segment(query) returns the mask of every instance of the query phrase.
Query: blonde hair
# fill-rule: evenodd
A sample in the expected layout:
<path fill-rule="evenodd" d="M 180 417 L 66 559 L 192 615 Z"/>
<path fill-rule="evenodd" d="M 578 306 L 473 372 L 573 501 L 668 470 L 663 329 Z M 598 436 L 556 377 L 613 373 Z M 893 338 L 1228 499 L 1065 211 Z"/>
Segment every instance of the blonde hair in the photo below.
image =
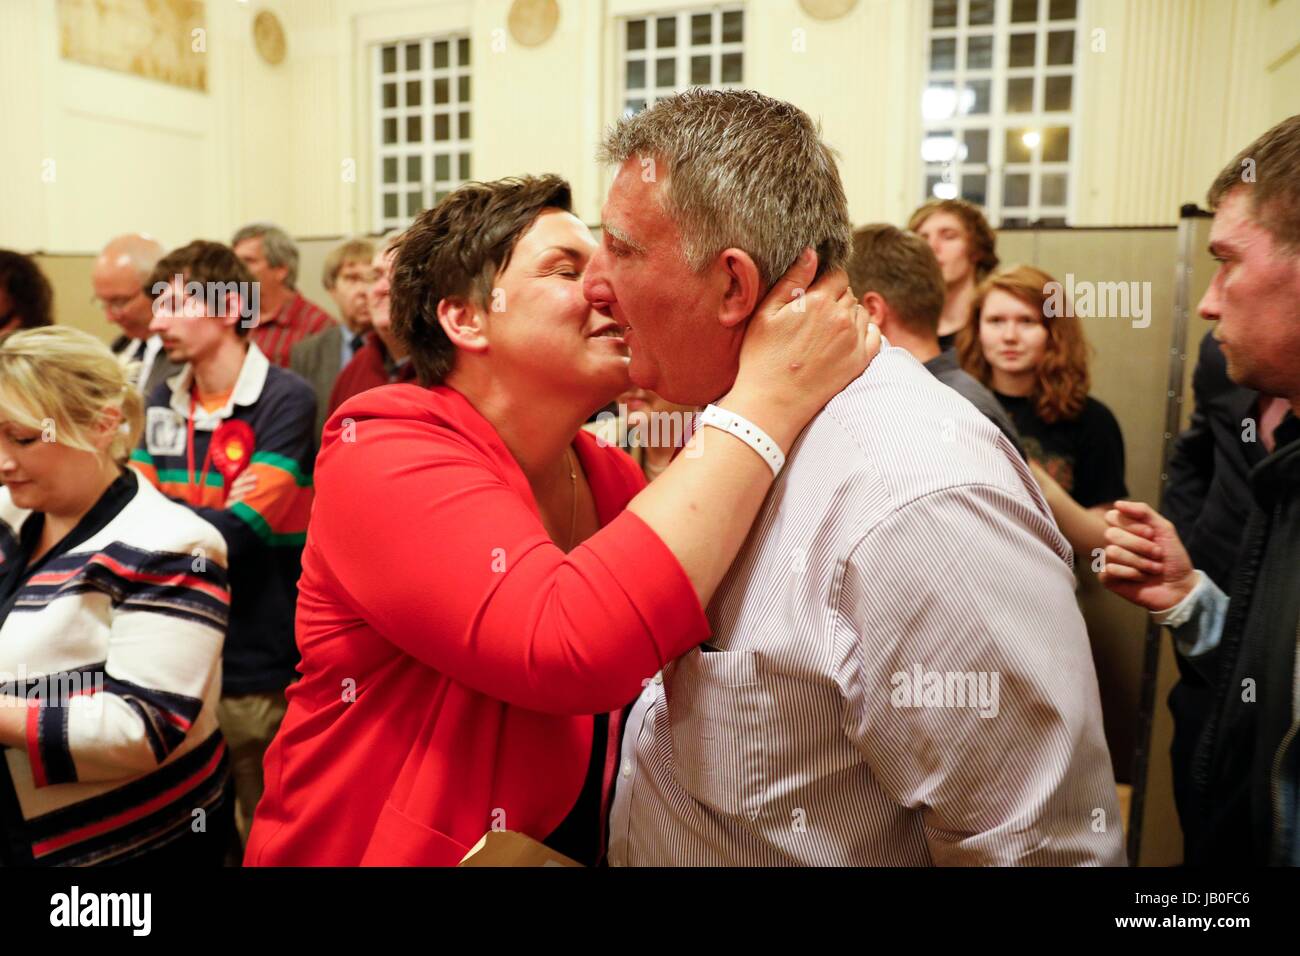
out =
<path fill-rule="evenodd" d="M 139 436 L 143 417 L 143 400 L 128 378 L 129 368 L 124 367 L 104 344 L 86 332 L 58 325 L 16 332 L 0 340 L 0 417 L 23 427 L 44 431 L 52 424 L 57 441 L 68 447 L 99 454 L 92 436 L 107 408 L 120 413 L 122 423 L 106 453 L 124 466 Z"/>
<path fill-rule="evenodd" d="M 369 266 L 375 255 L 375 245 L 367 239 L 351 239 L 332 249 L 326 257 L 323 265 L 322 284 L 328 290 L 333 289 L 339 274 L 345 265 L 356 262 Z"/>

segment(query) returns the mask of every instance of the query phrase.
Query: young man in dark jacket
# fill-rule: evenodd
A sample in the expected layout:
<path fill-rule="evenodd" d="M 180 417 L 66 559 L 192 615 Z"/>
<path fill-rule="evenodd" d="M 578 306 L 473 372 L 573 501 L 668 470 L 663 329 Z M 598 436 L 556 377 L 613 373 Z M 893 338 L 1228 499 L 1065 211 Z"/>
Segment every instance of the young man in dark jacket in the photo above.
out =
<path fill-rule="evenodd" d="M 1300 115 L 1275 126 L 1235 158 L 1216 179 L 1207 199 L 1216 212 L 1209 248 L 1221 265 L 1200 305 L 1200 315 L 1214 321 L 1231 380 L 1243 386 L 1285 399 L 1291 408 L 1272 432 L 1273 452 L 1249 471 L 1249 510 L 1233 581 L 1216 581 L 1192 565 L 1173 525 L 1145 505 L 1119 501 L 1108 517 L 1105 583 L 1114 591 L 1149 610 L 1173 632 L 1178 652 L 1210 683 L 1212 698 L 1206 723 L 1193 751 L 1185 826 L 1187 863 L 1300 865 L 1300 720 L 1296 662 L 1300 633 L 1300 449 L 1300 183 Z"/>

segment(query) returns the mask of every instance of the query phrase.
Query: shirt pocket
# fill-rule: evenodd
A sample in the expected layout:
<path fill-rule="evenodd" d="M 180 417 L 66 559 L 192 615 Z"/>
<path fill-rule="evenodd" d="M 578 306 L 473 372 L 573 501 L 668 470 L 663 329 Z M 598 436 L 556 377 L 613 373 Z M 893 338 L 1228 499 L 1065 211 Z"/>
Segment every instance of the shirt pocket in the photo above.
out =
<path fill-rule="evenodd" d="M 665 676 L 667 706 L 674 754 L 675 775 L 680 786 L 695 799 L 718 813 L 751 821 L 758 817 L 765 793 L 767 771 L 761 714 L 766 713 L 765 692 L 754 651 L 725 652 L 721 651 L 704 652 L 696 649 L 681 657 Z"/>

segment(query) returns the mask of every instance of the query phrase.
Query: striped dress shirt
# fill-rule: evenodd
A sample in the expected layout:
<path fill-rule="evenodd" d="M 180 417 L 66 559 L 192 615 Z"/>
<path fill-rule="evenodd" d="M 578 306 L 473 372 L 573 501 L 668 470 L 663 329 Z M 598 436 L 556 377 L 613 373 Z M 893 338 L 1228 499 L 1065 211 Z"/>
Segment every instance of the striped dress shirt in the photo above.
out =
<path fill-rule="evenodd" d="M 615 865 L 1122 865 L 1123 831 L 1086 629 L 1075 600 L 1071 553 L 1027 468 L 1004 435 L 957 393 L 940 383 L 904 350 L 889 347 L 804 430 L 708 612 L 713 639 L 670 664 L 649 681 L 628 715 L 610 824 L 610 861 Z"/>

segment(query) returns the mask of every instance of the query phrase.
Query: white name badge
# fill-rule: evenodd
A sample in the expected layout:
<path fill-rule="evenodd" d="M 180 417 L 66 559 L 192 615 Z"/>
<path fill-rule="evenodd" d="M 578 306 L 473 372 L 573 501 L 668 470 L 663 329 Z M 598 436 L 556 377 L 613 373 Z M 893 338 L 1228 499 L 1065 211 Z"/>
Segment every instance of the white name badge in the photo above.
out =
<path fill-rule="evenodd" d="M 153 406 L 147 409 L 145 429 L 146 449 L 150 455 L 159 455 L 170 456 L 183 454 L 186 449 L 186 423 L 182 416 L 169 407 Z"/>

